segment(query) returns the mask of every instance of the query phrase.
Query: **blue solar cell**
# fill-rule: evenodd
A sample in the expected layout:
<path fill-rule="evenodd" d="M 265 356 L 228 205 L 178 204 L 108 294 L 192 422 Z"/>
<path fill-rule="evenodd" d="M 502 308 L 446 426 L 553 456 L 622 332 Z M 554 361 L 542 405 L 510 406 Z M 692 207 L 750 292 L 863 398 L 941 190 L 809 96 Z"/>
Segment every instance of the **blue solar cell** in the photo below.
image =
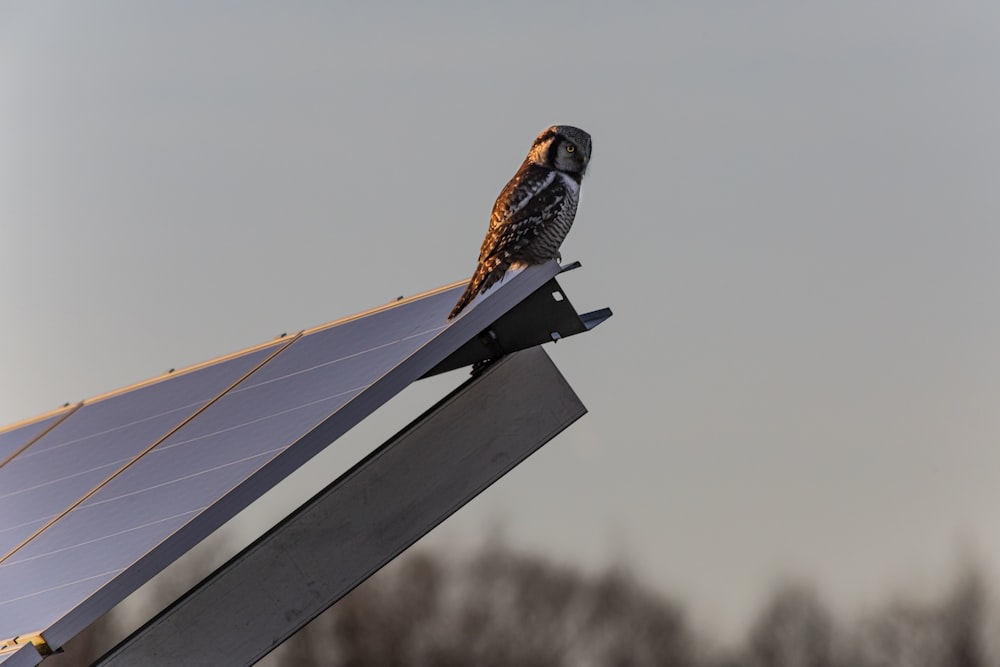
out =
<path fill-rule="evenodd" d="M 1 464 L 44 431 L 64 416 L 66 411 L 7 430 L 0 433 L 0 464 Z"/>
<path fill-rule="evenodd" d="M 49 628 L 46 638 L 59 644 L 135 588 L 417 378 L 558 272 L 554 264 L 532 268 L 451 324 L 444 319 L 462 287 L 433 292 L 418 299 L 312 331 L 291 343 L 240 383 L 0 563 L 0 637 Z M 101 402 L 83 408 L 52 433 L 76 423 L 78 427 L 51 441 L 45 437 L 29 449 L 78 457 L 59 464 L 58 482 L 52 479 L 51 490 L 68 484 L 88 489 L 100 466 L 118 466 L 121 458 L 146 446 L 198 407 L 206 381 L 160 395 L 129 399 L 142 408 L 109 410 L 103 417 L 94 411 Z M 43 512 L 20 506 L 16 518 L 41 520 L 61 507 L 55 501 Z M 62 510 L 81 496 L 77 491 L 59 496 Z M 23 495 L 40 493 L 30 484 L 16 488 Z M 118 432 L 132 428 L 140 429 L 126 438 Z M 74 442 L 90 440 L 74 454 Z"/>
<path fill-rule="evenodd" d="M 269 347 L 188 372 L 178 374 L 133 390 L 111 396 L 82 407 L 0 469 L 0 558 L 111 476 L 136 456 L 221 393 L 266 358 L 275 348 Z"/>

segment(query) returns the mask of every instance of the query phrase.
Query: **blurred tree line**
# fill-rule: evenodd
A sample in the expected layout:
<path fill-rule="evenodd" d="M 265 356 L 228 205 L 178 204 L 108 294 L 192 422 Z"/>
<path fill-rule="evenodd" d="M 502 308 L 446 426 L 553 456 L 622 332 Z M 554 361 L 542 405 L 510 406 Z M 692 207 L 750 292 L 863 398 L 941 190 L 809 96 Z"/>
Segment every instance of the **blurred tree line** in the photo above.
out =
<path fill-rule="evenodd" d="M 1000 667 L 1000 617 L 983 578 L 972 568 L 966 570 L 947 594 L 933 602 L 893 600 L 867 616 L 846 623 L 834 617 L 813 589 L 793 583 L 776 589 L 738 645 L 722 647 L 690 626 L 680 606 L 649 591 L 625 571 L 613 570 L 590 576 L 540 558 L 518 554 L 494 542 L 463 559 L 416 548 L 397 559 L 303 629 L 259 664 L 269 666 L 406 667 L 513 666 L 524 667 L 617 667 L 655 665 L 678 667 Z M 87 665 L 122 637 L 112 612 L 44 663 L 53 667 Z M 156 593 L 166 605 L 183 591 L 176 582 L 166 581 Z"/>

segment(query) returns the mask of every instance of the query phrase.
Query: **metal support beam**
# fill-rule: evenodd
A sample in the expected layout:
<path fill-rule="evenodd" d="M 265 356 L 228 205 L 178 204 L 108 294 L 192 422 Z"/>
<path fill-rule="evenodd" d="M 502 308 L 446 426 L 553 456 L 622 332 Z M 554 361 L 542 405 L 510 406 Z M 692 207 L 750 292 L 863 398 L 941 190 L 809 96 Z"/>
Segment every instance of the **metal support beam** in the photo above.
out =
<path fill-rule="evenodd" d="M 465 383 L 108 653 L 97 664 L 102 666 L 204 664 L 253 664 L 587 412 L 585 408 L 543 349 L 536 347 L 504 357 L 476 377 Z"/>
<path fill-rule="evenodd" d="M 42 657 L 34 645 L 29 644 L 5 646 L 0 647 L 0 663 L 5 667 L 33 667 L 41 661 Z"/>

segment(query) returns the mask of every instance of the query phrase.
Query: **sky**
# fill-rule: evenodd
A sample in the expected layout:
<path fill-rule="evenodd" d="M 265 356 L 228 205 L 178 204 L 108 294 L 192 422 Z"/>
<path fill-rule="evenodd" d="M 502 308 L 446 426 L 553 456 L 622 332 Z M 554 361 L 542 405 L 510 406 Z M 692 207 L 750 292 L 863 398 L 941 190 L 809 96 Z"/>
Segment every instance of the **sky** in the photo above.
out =
<path fill-rule="evenodd" d="M 863 609 L 894 593 L 933 593 L 968 559 L 1000 582 L 1000 306 L 1000 5 L 992 1 L 774 2 L 468 3 L 42 2 L 0 4 L 0 425 L 178 368 L 462 279 L 474 266 L 494 199 L 523 159 L 535 135 L 550 124 L 575 124 L 593 134 L 594 150 L 574 227 L 561 254 L 584 265 L 560 280 L 579 312 L 610 306 L 616 315 L 595 331 L 546 348 L 591 412 L 427 538 L 428 543 L 459 549 L 500 531 L 513 545 L 588 569 L 622 564 L 724 635 L 738 635 L 776 583 L 794 577 L 812 582 L 836 609 Z M 240 534 L 258 533 L 466 377 L 460 372 L 414 385 L 239 518 Z"/>

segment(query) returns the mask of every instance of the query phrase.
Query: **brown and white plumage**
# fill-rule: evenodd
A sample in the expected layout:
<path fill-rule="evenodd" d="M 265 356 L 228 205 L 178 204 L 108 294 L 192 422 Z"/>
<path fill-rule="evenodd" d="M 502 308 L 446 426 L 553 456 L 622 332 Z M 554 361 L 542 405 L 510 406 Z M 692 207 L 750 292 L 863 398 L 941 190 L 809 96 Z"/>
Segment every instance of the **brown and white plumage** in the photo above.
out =
<path fill-rule="evenodd" d="M 497 198 L 486 237 L 482 245 L 476 270 L 465 291 L 447 319 L 455 318 L 477 295 L 492 287 L 512 268 L 524 265 L 538 264 L 559 257 L 559 248 L 569 231 L 576 213 L 581 183 L 591 156 L 592 141 L 588 133 L 576 127 L 557 125 L 549 128 L 538 135 L 522 165 Z"/>

